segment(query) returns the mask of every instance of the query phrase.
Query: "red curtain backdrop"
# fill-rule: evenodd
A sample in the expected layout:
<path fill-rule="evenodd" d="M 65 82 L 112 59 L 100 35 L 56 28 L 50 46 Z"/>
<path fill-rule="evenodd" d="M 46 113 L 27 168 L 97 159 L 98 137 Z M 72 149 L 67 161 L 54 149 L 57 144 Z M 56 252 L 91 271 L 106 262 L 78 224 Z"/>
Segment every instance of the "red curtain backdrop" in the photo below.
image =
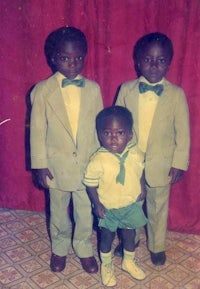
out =
<path fill-rule="evenodd" d="M 46 63 L 43 51 L 45 38 L 52 30 L 65 25 L 73 25 L 83 30 L 88 37 L 89 52 L 84 73 L 88 77 L 97 81 L 102 89 L 105 107 L 112 104 L 118 86 L 123 82 L 136 76 L 133 66 L 132 57 L 132 49 L 135 42 L 142 34 L 158 31 L 165 33 L 171 38 L 174 44 L 175 54 L 170 70 L 167 76 L 169 80 L 183 87 L 187 95 L 191 119 L 191 152 L 190 167 L 183 180 L 178 184 L 173 186 L 170 200 L 169 221 L 169 229 L 177 231 L 200 234 L 200 172 L 199 168 L 200 160 L 199 151 L 200 129 L 200 66 L 199 56 L 200 38 L 200 0 L 194 0 L 123 0 L 26 0 L 1 0 L 0 4 L 1 34 L 0 56 L 1 60 L 0 81 L 0 122 L 11 119 L 0 126 L 0 207 L 18 209 L 43 211 L 45 207 L 45 200 L 44 193 L 33 186 L 29 168 L 28 145 L 29 122 L 28 113 L 30 109 L 28 95 L 29 89 L 37 82 L 49 76 L 51 72 Z"/>

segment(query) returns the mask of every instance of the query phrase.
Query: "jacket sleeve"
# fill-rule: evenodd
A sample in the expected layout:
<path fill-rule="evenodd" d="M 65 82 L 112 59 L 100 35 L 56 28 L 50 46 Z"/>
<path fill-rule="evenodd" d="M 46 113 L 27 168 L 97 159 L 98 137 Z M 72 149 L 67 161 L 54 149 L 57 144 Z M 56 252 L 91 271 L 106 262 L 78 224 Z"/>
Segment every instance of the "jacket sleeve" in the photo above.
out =
<path fill-rule="evenodd" d="M 125 107 L 126 106 L 125 101 L 126 100 L 124 100 L 127 93 L 127 86 L 124 84 L 122 84 L 120 88 L 115 102 L 114 105 L 117 105 Z"/>
<path fill-rule="evenodd" d="M 31 94 L 32 109 L 31 112 L 30 133 L 31 155 L 31 167 L 34 168 L 47 168 L 47 162 L 46 143 L 45 145 L 46 140 L 47 122 L 45 112 L 45 101 L 41 91 L 40 87 L 36 86 L 33 90 Z"/>
<path fill-rule="evenodd" d="M 177 100 L 175 110 L 174 126 L 175 132 L 175 138 L 176 146 L 173 157 L 172 166 L 172 167 L 184 170 L 187 170 L 189 163 L 190 140 L 190 135 L 189 116 L 189 112 L 186 97 L 183 90 L 179 88 L 177 96 Z"/>

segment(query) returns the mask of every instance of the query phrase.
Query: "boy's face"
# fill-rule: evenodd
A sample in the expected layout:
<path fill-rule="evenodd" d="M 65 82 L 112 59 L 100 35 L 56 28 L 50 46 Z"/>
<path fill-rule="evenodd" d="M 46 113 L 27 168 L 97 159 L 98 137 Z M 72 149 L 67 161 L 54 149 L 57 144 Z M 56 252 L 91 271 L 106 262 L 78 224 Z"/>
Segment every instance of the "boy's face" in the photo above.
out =
<path fill-rule="evenodd" d="M 143 76 L 151 83 L 155 83 L 161 81 L 161 80 L 165 75 L 169 68 L 170 64 L 170 58 L 168 54 L 168 51 L 158 44 L 154 43 L 153 44 L 149 44 L 144 51 L 140 56 L 139 60 L 137 61 L 137 65 L 142 76 Z"/>
<path fill-rule="evenodd" d="M 84 64 L 85 54 L 82 50 L 81 47 L 78 42 L 72 42 L 66 41 L 68 42 L 62 42 L 58 48 L 58 50 L 56 54 L 52 59 L 52 61 L 57 71 L 58 71 L 64 75 L 69 79 L 73 79 L 79 74 L 80 74 L 83 69 Z"/>
<path fill-rule="evenodd" d="M 109 151 L 113 153 L 122 153 L 125 148 L 127 144 L 131 139 L 133 135 L 132 131 L 130 131 L 127 127 L 125 122 L 123 118 L 119 118 L 108 117 L 104 122 L 104 124 L 101 131 L 100 131 L 98 135 L 102 146 L 106 148 Z"/>

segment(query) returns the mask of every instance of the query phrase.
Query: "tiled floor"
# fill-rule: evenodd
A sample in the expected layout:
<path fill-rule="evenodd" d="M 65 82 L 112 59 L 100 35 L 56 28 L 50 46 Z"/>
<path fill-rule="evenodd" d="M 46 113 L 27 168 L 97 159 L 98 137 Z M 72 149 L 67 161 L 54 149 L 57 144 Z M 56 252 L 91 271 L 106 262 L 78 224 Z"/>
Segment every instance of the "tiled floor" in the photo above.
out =
<path fill-rule="evenodd" d="M 103 288 L 99 273 L 90 275 L 84 272 L 80 265 L 79 261 L 71 248 L 67 261 L 66 269 L 60 273 L 52 273 L 49 269 L 50 245 L 46 227 L 46 219 L 44 213 L 0 209 L 0 288 L 25 289 L 37 289 L 41 288 L 56 289 L 84 289 L 88 288 L 93 289 L 99 289 Z M 142 281 L 133 280 L 127 273 L 121 271 L 121 262 L 120 258 L 114 258 L 117 280 L 117 286 L 114 288 L 129 289 L 129 288 L 140 289 L 200 289 L 200 236 L 183 234 L 172 232 L 168 232 L 167 237 L 167 263 L 163 266 L 155 266 L 151 264 L 146 246 L 144 230 L 141 235 L 140 247 L 137 249 L 136 254 L 141 267 L 145 270 L 147 277 Z M 96 233 L 94 230 L 93 238 L 94 248 L 96 248 Z M 96 259 L 98 258 L 96 249 L 95 250 Z M 115 239 L 115 244 L 117 243 L 117 239 Z"/>

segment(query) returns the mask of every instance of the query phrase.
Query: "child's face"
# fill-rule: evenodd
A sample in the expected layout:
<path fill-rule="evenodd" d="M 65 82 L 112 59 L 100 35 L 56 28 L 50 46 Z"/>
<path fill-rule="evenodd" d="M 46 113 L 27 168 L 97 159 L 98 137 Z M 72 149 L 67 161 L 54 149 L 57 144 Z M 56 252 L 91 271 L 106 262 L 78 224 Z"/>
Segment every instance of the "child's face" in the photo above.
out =
<path fill-rule="evenodd" d="M 56 54 L 52 59 L 52 61 L 57 71 L 58 71 L 64 75 L 69 79 L 73 79 L 79 74 L 80 74 L 83 69 L 84 64 L 85 54 L 82 50 L 80 45 L 77 45 L 77 42 L 70 42 L 66 41 L 68 42 L 62 42 L 58 48 L 58 50 Z"/>
<path fill-rule="evenodd" d="M 168 54 L 168 51 L 158 44 L 154 43 L 153 44 L 149 44 L 142 54 L 137 62 L 137 65 L 142 76 L 143 76 L 151 83 L 155 83 L 161 81 L 161 80 L 165 75 L 169 68 L 170 64 L 170 58 Z"/>
<path fill-rule="evenodd" d="M 116 118 L 110 117 L 104 121 L 104 124 L 102 129 L 99 133 L 99 139 L 100 141 L 102 146 L 104 147 L 109 151 L 113 153 L 122 153 L 125 148 L 127 144 L 131 139 L 133 134 L 127 127 L 125 122 L 123 118 Z"/>

